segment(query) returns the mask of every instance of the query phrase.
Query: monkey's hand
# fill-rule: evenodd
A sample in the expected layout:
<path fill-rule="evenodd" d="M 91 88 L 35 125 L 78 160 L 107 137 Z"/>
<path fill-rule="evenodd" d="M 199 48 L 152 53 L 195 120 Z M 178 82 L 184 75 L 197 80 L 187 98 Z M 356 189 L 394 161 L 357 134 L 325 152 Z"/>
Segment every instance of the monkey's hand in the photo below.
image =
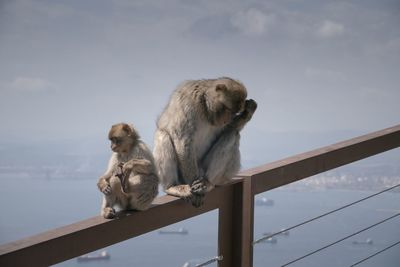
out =
<path fill-rule="evenodd" d="M 192 183 L 190 189 L 192 194 L 197 194 L 197 195 L 201 194 L 205 194 L 205 193 L 210 191 L 213 187 L 213 185 L 205 178 L 199 178 Z"/>
<path fill-rule="evenodd" d="M 122 162 L 120 163 L 116 166 L 116 168 L 113 173 L 113 175 L 117 177 L 121 180 L 123 179 L 124 175 L 123 169 L 124 163 Z"/>
<path fill-rule="evenodd" d="M 110 195 L 112 190 L 111 191 L 111 187 L 109 183 L 101 179 L 100 180 L 97 185 L 99 189 L 102 193 L 106 195 Z"/>
<path fill-rule="evenodd" d="M 257 108 L 257 103 L 253 99 L 249 99 L 245 101 L 245 104 L 244 111 L 238 115 L 241 121 L 242 120 L 244 124 L 245 123 L 249 121 L 252 117 L 254 113 Z"/>
<path fill-rule="evenodd" d="M 235 117 L 230 125 L 231 128 L 234 128 L 240 131 L 248 121 L 250 121 L 254 113 L 257 108 L 257 103 L 253 99 L 249 99 L 245 101 L 245 105 L 244 110 L 243 112 L 239 114 Z"/>
<path fill-rule="evenodd" d="M 121 180 L 121 181 L 127 179 L 130 175 L 132 171 L 132 164 L 131 166 L 130 162 L 127 162 L 120 166 L 119 170 L 120 172 L 120 176 L 119 176 Z"/>
<path fill-rule="evenodd" d="M 250 120 L 252 115 L 253 115 L 257 108 L 257 103 L 256 101 L 252 99 L 249 99 L 245 101 L 245 111 L 247 111 L 248 115 L 249 116 L 251 117 L 249 118 Z"/>

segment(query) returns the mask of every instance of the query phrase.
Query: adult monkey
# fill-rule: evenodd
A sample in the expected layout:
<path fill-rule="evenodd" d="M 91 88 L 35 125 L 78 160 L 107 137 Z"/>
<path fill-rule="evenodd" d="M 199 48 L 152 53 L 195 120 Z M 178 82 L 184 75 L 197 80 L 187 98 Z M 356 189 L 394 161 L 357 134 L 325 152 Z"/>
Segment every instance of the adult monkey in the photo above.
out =
<path fill-rule="evenodd" d="M 205 193 L 213 189 L 215 185 L 223 185 L 240 170 L 239 132 L 251 118 L 257 107 L 256 103 L 253 99 L 246 100 L 247 92 L 243 84 L 236 80 L 226 77 L 216 79 L 186 81 L 177 88 L 172 95 L 169 103 L 159 118 L 155 135 L 155 141 L 154 154 L 157 170 L 165 191 L 168 194 L 189 200 L 196 207 L 202 205 Z"/>

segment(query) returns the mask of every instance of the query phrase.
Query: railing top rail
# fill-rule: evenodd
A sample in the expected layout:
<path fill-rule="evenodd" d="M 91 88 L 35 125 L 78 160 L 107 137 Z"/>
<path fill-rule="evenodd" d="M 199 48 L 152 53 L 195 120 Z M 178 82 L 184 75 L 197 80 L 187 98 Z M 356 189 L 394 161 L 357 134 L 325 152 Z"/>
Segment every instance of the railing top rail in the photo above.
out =
<path fill-rule="evenodd" d="M 199 208 L 195 208 L 178 198 L 166 195 L 156 198 L 151 208 L 145 211 L 138 212 L 132 211 L 127 211 L 119 213 L 117 219 L 111 220 L 105 219 L 99 215 L 79 222 L 55 229 L 44 232 L 30 237 L 5 244 L 0 246 L 0 266 L 24 266 L 23 263 L 30 262 L 32 266 L 47 266 L 73 258 L 78 256 L 146 233 L 218 208 L 231 187 L 219 187 L 208 194 L 206 203 Z"/>

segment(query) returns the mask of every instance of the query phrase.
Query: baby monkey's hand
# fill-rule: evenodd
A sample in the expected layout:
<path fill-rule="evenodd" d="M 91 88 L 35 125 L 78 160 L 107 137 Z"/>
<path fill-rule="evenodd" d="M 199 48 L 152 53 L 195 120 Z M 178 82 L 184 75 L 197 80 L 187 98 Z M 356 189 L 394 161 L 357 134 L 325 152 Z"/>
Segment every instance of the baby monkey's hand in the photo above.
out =
<path fill-rule="evenodd" d="M 99 189 L 103 194 L 107 195 L 111 194 L 111 188 L 110 184 L 102 179 L 101 178 L 97 185 Z"/>

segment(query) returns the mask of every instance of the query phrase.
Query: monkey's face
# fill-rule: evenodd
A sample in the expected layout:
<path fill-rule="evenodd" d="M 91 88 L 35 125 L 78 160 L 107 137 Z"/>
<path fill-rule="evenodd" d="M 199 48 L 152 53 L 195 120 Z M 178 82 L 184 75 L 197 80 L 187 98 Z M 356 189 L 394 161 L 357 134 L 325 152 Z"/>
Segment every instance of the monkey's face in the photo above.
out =
<path fill-rule="evenodd" d="M 232 97 L 228 96 L 226 97 L 227 101 L 225 101 L 224 106 L 225 110 L 233 117 L 239 114 L 244 111 L 245 103 L 245 98 L 235 97 L 234 96 Z"/>
<path fill-rule="evenodd" d="M 132 136 L 113 136 L 110 138 L 111 144 L 111 149 L 113 152 L 120 153 L 126 153 L 130 151 L 134 143 L 131 137 Z"/>
<path fill-rule="evenodd" d="M 112 127 L 109 133 L 109 139 L 111 142 L 111 148 L 113 152 L 120 153 L 126 153 L 130 151 L 135 143 L 135 141 L 137 137 L 136 133 L 126 124 L 117 124 Z"/>
<path fill-rule="evenodd" d="M 226 88 L 222 90 L 219 90 L 218 95 L 218 108 L 216 112 L 217 118 L 217 123 L 221 125 L 225 125 L 229 123 L 239 114 L 244 111 L 246 96 L 245 91 L 241 90 L 237 90 Z"/>
<path fill-rule="evenodd" d="M 114 136 L 110 138 L 111 144 L 111 150 L 114 152 L 119 153 L 121 149 L 123 142 L 123 137 L 120 137 Z"/>

